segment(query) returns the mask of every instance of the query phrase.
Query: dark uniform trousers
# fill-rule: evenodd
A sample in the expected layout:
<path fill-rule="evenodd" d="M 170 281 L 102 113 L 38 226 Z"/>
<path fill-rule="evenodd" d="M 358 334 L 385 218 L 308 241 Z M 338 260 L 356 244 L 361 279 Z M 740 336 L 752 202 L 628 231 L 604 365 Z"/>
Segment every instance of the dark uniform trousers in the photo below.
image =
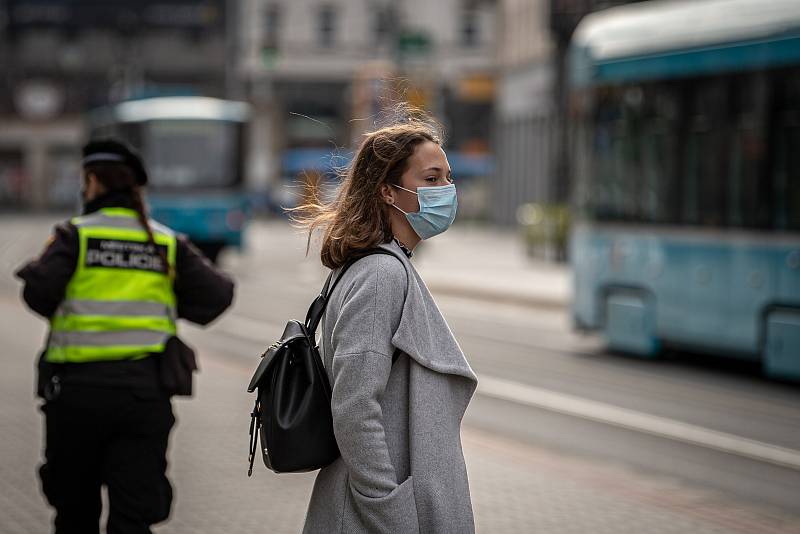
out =
<path fill-rule="evenodd" d="M 50 504 L 56 509 L 55 534 L 98 534 L 101 509 L 101 486 L 107 485 L 109 503 L 108 534 L 129 534 L 150 533 L 150 525 L 166 520 L 169 515 L 172 498 L 172 489 L 166 476 L 168 436 L 175 421 L 168 396 L 154 392 L 138 391 L 134 389 L 83 386 L 64 384 L 57 398 L 47 401 L 42 407 L 46 423 L 46 441 L 45 462 L 40 468 L 42 489 Z"/>

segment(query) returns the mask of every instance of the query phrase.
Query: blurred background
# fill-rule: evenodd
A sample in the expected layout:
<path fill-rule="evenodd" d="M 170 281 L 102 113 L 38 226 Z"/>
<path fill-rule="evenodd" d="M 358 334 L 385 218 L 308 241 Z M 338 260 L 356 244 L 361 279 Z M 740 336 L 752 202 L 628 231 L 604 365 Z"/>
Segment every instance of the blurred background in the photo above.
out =
<path fill-rule="evenodd" d="M 445 147 L 458 190 L 460 215 L 451 231 L 419 246 L 414 259 L 481 380 L 464 422 L 464 441 L 478 529 L 491 532 L 800 532 L 800 2 L 793 0 L 0 0 L 0 298 L 4 372 L 0 394 L 3 462 L 0 471 L 0 532 L 46 532 L 50 517 L 34 477 L 42 434 L 33 399 L 33 361 L 46 327 L 23 312 L 12 271 L 39 252 L 53 224 L 79 210 L 80 146 L 93 136 L 120 136 L 140 150 L 151 175 L 148 196 L 152 217 L 187 235 L 236 279 L 240 288 L 232 311 L 207 331 L 184 327 L 185 337 L 199 349 L 202 369 L 195 399 L 175 401 L 180 423 L 173 435 L 171 473 L 177 493 L 173 517 L 156 532 L 298 532 L 314 476 L 279 477 L 262 470 L 252 480 L 244 477 L 249 401 L 243 390 L 262 350 L 279 336 L 288 312 L 300 317 L 326 275 L 304 237 L 291 228 L 282 209 L 301 203 L 312 181 L 332 193 L 362 134 L 391 121 L 393 103 L 406 102 L 432 113 L 446 129 Z"/>

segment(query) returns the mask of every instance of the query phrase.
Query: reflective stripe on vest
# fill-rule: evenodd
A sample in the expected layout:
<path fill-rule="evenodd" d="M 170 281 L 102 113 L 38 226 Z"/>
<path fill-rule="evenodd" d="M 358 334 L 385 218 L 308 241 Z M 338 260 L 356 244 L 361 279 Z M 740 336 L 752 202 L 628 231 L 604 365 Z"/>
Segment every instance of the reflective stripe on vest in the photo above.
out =
<path fill-rule="evenodd" d="M 151 353 L 163 351 L 167 340 L 175 333 L 176 305 L 172 282 L 176 253 L 176 237 L 170 229 L 150 220 L 156 247 L 150 244 L 134 210 L 123 208 L 106 208 L 92 214 L 72 219 L 78 230 L 79 256 L 75 271 L 66 289 L 65 298 L 50 321 L 50 334 L 46 359 L 52 363 L 81 362 L 143 358 Z M 167 258 L 167 266 L 163 263 L 162 254 Z"/>

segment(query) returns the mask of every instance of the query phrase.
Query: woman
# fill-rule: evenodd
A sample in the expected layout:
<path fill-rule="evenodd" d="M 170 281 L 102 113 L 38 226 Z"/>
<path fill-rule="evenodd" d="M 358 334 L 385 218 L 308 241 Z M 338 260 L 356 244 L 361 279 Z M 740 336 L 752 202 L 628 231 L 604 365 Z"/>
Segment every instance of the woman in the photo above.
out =
<path fill-rule="evenodd" d="M 39 468 L 43 492 L 56 511 L 55 533 L 99 533 L 102 485 L 108 487 L 108 534 L 151 532 L 149 526 L 168 518 L 173 492 L 166 477 L 168 437 L 174 422 L 169 395 L 190 393 L 194 354 L 175 337 L 178 317 L 206 325 L 231 305 L 234 283 L 212 266 L 186 239 L 148 218 L 141 192 L 148 178 L 139 156 L 118 140 L 91 141 L 83 150 L 83 215 L 58 225 L 44 252 L 16 273 L 25 283 L 23 298 L 32 310 L 50 320 L 50 330 L 39 368 L 39 395 L 47 400 L 42 408 L 46 422 L 45 463 Z"/>
<path fill-rule="evenodd" d="M 394 255 L 372 255 L 358 260 L 345 274 L 331 296 L 322 323 L 321 352 L 332 387 L 332 409 L 335 435 L 342 456 L 317 475 L 303 531 L 307 533 L 414 533 L 474 532 L 474 527 L 467 475 L 460 440 L 460 422 L 478 381 L 424 283 L 409 260 L 417 243 L 445 231 L 455 218 L 456 196 L 448 162 L 435 128 L 424 122 L 410 121 L 368 134 L 357 152 L 336 200 L 328 205 L 314 203 L 301 207 L 296 220 L 311 231 L 324 228 L 321 256 L 323 265 L 335 270 L 361 249 L 381 246 Z"/>

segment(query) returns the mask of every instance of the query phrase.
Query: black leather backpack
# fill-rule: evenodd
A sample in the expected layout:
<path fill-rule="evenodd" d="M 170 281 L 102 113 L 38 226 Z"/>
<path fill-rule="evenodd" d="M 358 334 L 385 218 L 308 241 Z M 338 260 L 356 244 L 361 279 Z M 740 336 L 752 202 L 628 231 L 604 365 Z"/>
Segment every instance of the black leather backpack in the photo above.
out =
<path fill-rule="evenodd" d="M 303 323 L 293 320 L 288 322 L 280 339 L 265 351 L 247 389 L 251 393 L 257 390 L 255 405 L 251 415 L 248 477 L 252 474 L 254 460 L 260 436 L 262 456 L 266 467 L 277 473 L 308 472 L 327 466 L 339 457 L 340 453 L 334 436 L 331 409 L 331 387 L 317 346 L 315 333 L 326 307 L 330 295 L 349 267 L 361 258 L 375 254 L 395 255 L 381 247 L 364 251 L 346 263 L 331 285 L 332 271 L 318 297 L 313 301 Z"/>

